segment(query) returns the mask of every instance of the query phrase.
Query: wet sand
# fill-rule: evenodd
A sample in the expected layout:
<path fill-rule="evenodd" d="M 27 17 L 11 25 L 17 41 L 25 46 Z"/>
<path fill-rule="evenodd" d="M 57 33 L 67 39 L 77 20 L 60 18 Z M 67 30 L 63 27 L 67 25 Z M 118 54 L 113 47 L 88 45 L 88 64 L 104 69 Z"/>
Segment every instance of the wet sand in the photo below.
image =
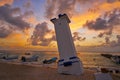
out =
<path fill-rule="evenodd" d="M 65 75 L 57 73 L 57 69 L 53 68 L 43 67 L 37 67 L 25 65 L 18 65 L 14 64 L 2 63 L 0 61 L 0 80 L 95 80 L 94 73 L 94 71 L 88 70 L 86 69 L 84 73 L 85 74 L 79 75 L 81 76 L 71 75 Z M 114 79 L 115 80 L 120 80 L 115 77 L 114 78 Z"/>

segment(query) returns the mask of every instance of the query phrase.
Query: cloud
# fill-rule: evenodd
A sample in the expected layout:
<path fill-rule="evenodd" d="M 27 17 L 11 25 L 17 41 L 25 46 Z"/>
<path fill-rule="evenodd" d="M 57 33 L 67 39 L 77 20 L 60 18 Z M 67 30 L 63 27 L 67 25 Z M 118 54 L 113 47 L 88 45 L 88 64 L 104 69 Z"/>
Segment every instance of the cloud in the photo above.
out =
<path fill-rule="evenodd" d="M 101 38 L 106 35 L 109 36 L 113 35 L 112 34 L 112 30 L 114 29 L 110 28 L 108 31 L 100 32 L 98 35 L 99 38 Z"/>
<path fill-rule="evenodd" d="M 116 26 L 120 26 L 120 8 L 115 8 L 114 10 L 107 12 L 102 16 L 98 18 L 94 21 L 90 21 L 86 22 L 86 26 L 84 27 L 86 27 L 90 30 L 101 31 L 103 31 L 99 33 L 97 37 L 100 38 L 104 38 L 105 39 L 105 43 L 101 44 L 103 45 L 106 46 L 104 45 L 111 46 L 120 46 L 119 39 L 118 35 L 116 36 L 117 40 L 112 40 L 112 34 L 114 33 L 115 35 L 116 27 Z M 117 28 L 118 30 L 118 27 Z"/>
<path fill-rule="evenodd" d="M 75 9 L 75 5 L 76 1 L 74 0 L 68 0 L 70 1 L 64 0 L 58 0 L 58 9 L 57 14 L 63 13 L 61 14 L 66 13 L 70 18 L 73 14 Z"/>
<path fill-rule="evenodd" d="M 27 43 L 26 41 L 27 37 L 24 33 L 21 33 L 14 32 L 10 33 L 7 37 L 5 37 L 2 39 L 0 39 L 0 43 L 1 42 L 4 44 L 0 44 L 2 47 L 13 48 L 11 47 L 16 48 L 24 47 L 22 48 L 24 48 Z"/>
<path fill-rule="evenodd" d="M 108 37 L 105 38 L 105 39 L 107 45 L 110 41 L 110 38 Z"/>
<path fill-rule="evenodd" d="M 0 7 L 0 38 L 4 38 L 8 37 L 11 33 L 18 31 L 26 32 L 24 31 L 30 28 L 30 25 L 26 22 L 23 20 L 23 16 L 19 14 L 17 14 L 21 12 L 20 8 L 16 7 L 18 8 L 11 8 L 11 6 L 6 4 L 7 5 L 1 6 Z"/>
<path fill-rule="evenodd" d="M 9 5 L 13 3 L 14 0 L 0 0 L 0 6 L 4 6 L 5 4 L 9 4 Z"/>
<path fill-rule="evenodd" d="M 75 9 L 75 6 L 76 0 L 47 0 L 46 3 L 46 9 L 45 14 L 48 19 L 52 18 L 54 15 L 55 15 L 66 13 L 70 18 L 73 14 Z"/>
<path fill-rule="evenodd" d="M 112 3 L 116 1 L 119 1 L 117 0 L 107 0 L 108 3 Z"/>
<path fill-rule="evenodd" d="M 46 1 L 45 12 L 45 18 L 46 16 L 49 20 L 50 19 L 56 16 L 61 13 L 65 13 L 68 14 L 68 15 L 71 19 L 72 23 L 70 25 L 72 30 L 76 30 L 81 28 L 85 24 L 87 20 L 89 21 L 93 20 L 93 21 L 97 18 L 102 14 L 106 12 L 106 11 L 110 11 L 116 8 L 119 8 L 120 6 L 119 7 L 120 3 L 119 2 L 115 0 L 113 3 L 108 3 L 107 0 L 100 0 L 96 2 L 96 0 L 48 0 Z M 88 9 L 93 10 L 92 12 L 88 11 L 90 10 Z M 96 10 L 95 12 L 93 11 Z"/>
<path fill-rule="evenodd" d="M 23 12 L 22 16 L 24 21 L 32 25 L 35 25 L 39 23 L 39 22 L 36 17 L 34 9 L 34 7 L 31 0 L 26 0 L 23 5 L 24 14 Z"/>
<path fill-rule="evenodd" d="M 115 25 L 120 25 L 120 8 L 116 8 L 116 9 L 114 9 L 113 11 L 110 12 L 106 12 L 106 14 L 104 15 L 104 18 L 100 17 L 95 20 L 95 21 L 88 21 L 86 22 L 85 27 L 87 27 L 88 29 L 90 29 L 90 30 L 96 30 L 97 31 L 97 30 L 106 30 L 106 29 L 110 29 L 108 34 L 111 34 L 112 30 Z M 107 15 L 106 14 L 107 14 Z"/>
<path fill-rule="evenodd" d="M 30 11 L 26 11 L 24 14 L 24 17 L 29 17 L 34 16 L 34 13 L 31 9 Z"/>
<path fill-rule="evenodd" d="M 52 44 L 52 45 L 53 45 L 57 43 L 51 44 L 53 43 L 51 42 L 56 42 L 55 32 L 53 30 L 49 29 L 47 24 L 48 23 L 44 22 L 40 24 L 37 24 L 34 30 L 32 35 L 31 36 L 29 40 L 28 38 L 28 42 L 31 42 L 29 43 L 33 45 L 34 46 L 38 46 L 36 45 L 43 46 L 48 46 Z M 79 32 L 74 32 L 73 35 L 73 41 L 83 41 L 87 39 L 85 37 L 81 37 L 79 34 Z"/>
<path fill-rule="evenodd" d="M 55 38 L 54 31 L 49 29 L 48 28 L 47 24 L 48 23 L 44 22 L 40 24 L 37 24 L 30 39 L 31 43 L 31 44 L 35 46 L 36 45 L 44 46 L 48 46 L 51 42 L 55 40 Z"/>
<path fill-rule="evenodd" d="M 83 41 L 87 38 L 83 37 L 83 38 L 79 36 L 79 32 L 74 32 L 73 35 L 73 41 Z"/>
<path fill-rule="evenodd" d="M 75 14 L 77 14 L 77 7 L 76 9 L 77 6 L 82 4 L 82 6 L 78 6 L 81 7 L 83 6 L 83 4 L 90 6 L 90 8 L 88 8 L 88 10 L 94 12 L 100 10 L 101 12 L 101 8 L 102 9 L 106 9 L 105 8 L 106 7 L 110 7 L 109 6 L 104 6 L 105 5 L 108 3 L 109 4 L 111 4 L 118 1 L 119 0 L 110 0 L 102 1 L 104 0 L 100 1 L 95 2 L 97 1 L 96 0 L 47 0 L 46 3 L 45 8 L 46 6 L 45 12 L 45 16 L 49 19 L 53 17 L 55 15 L 61 14 L 65 13 L 68 14 L 69 17 L 71 17 Z M 103 8 L 103 6 L 105 7 L 104 8 Z M 106 4 L 104 4 L 105 2 Z"/>
<path fill-rule="evenodd" d="M 107 1 L 105 0 L 106 1 L 100 0 L 96 2 L 95 0 L 87 0 L 89 1 L 83 0 L 84 1 L 87 1 L 85 2 L 84 3 L 84 6 L 83 3 L 83 2 L 80 2 L 80 6 L 76 7 L 79 9 L 76 15 L 76 13 L 72 16 L 71 21 L 73 22 L 69 25 L 71 25 L 71 29 L 73 30 L 77 30 L 84 26 L 85 23 L 86 25 L 86 22 L 90 22 L 89 23 L 93 21 L 94 23 L 98 17 L 99 18 L 103 20 L 104 20 L 103 15 L 105 16 L 104 13 L 107 15 L 108 18 L 108 14 L 109 16 L 111 12 L 115 9 L 120 8 L 120 0 L 119 2 L 117 1 L 116 1 L 112 3 L 105 2 Z M 93 29 L 92 29 L 90 30 L 95 30 Z M 93 10 L 91 11 L 88 10 Z M 108 24 L 107 26 L 109 26 Z M 82 8 L 79 8 L 80 7 Z"/>
<path fill-rule="evenodd" d="M 109 18 L 108 23 L 110 23 L 112 25 L 120 25 L 120 8 L 116 8 L 116 10 L 115 8 L 111 14 L 109 14 Z"/>
<path fill-rule="evenodd" d="M 99 38 L 103 37 L 104 33 L 100 33 L 99 35 L 98 33 L 98 37 L 101 37 Z"/>
<path fill-rule="evenodd" d="M 32 4 L 30 0 L 26 0 L 28 1 L 24 3 L 26 4 L 23 5 L 23 7 L 27 9 L 31 8 Z"/>
<path fill-rule="evenodd" d="M 34 15 L 29 16 L 31 15 L 27 16 L 23 19 L 26 21 L 26 22 L 31 24 L 34 25 L 38 24 L 39 22 Z"/>
<path fill-rule="evenodd" d="M 74 13 L 75 11 L 75 7 L 78 2 L 80 3 L 83 2 L 87 2 L 90 0 L 47 0 L 46 2 L 46 6 L 44 7 L 46 7 L 45 11 L 46 9 L 45 13 L 45 17 L 48 17 L 46 18 L 50 19 L 55 15 L 62 14 L 66 13 L 70 18 Z"/>
<path fill-rule="evenodd" d="M 46 3 L 46 10 L 45 14 L 46 12 L 45 17 L 48 17 L 46 18 L 51 19 L 53 17 L 56 5 L 56 0 L 52 1 L 54 0 L 47 0 Z"/>
<path fill-rule="evenodd" d="M 5 25 L 1 25 L 0 23 L 0 38 L 4 38 L 10 36 L 8 35 L 12 33 L 12 30 L 10 26 L 9 27 Z"/>
<path fill-rule="evenodd" d="M 87 21 L 85 25 L 87 28 L 93 30 L 91 29 L 96 30 L 101 30 L 108 29 L 110 27 L 106 25 L 108 24 L 107 23 L 106 20 L 105 20 L 101 18 L 97 18 L 96 21 Z"/>
<path fill-rule="evenodd" d="M 119 46 L 120 46 L 120 35 L 115 36 L 117 37 L 117 41 L 116 45 Z"/>
<path fill-rule="evenodd" d="M 23 17 L 28 18 L 35 15 L 34 14 L 32 3 L 31 0 L 28 0 L 24 2 L 26 3 L 23 4 L 23 9 L 24 7 L 25 11 L 23 15 Z"/>
<path fill-rule="evenodd" d="M 21 15 L 21 9 L 18 7 L 11 9 L 12 11 L 13 16 L 14 14 L 18 14 Z"/>
<path fill-rule="evenodd" d="M 17 28 L 15 29 L 24 30 L 30 28 L 30 25 L 24 21 L 23 20 L 21 16 L 13 17 L 12 14 L 12 10 L 9 5 L 3 5 L 5 6 L 1 6 L 0 9 L 0 20 L 6 21 L 7 22 L 15 27 Z"/>
<path fill-rule="evenodd" d="M 110 37 L 105 37 L 105 43 L 102 44 L 102 46 L 105 45 L 103 46 L 108 46 L 113 47 L 120 46 L 120 35 L 116 35 L 116 40 L 114 40 L 110 41 Z"/>
<path fill-rule="evenodd" d="M 120 46 L 120 35 L 118 35 L 116 36 L 117 40 L 118 41 L 112 41 L 110 42 L 110 46 L 116 47 L 114 46 Z"/>

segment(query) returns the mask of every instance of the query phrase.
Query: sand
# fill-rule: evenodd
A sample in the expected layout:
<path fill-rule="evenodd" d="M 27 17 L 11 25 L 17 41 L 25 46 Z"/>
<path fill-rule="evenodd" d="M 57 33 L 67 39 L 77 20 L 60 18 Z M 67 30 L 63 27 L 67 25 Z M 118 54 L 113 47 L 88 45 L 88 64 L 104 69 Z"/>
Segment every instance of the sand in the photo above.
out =
<path fill-rule="evenodd" d="M 57 73 L 57 69 L 53 68 L 41 67 L 36 67 L 24 65 L 19 65 L 4 63 L 0 63 L 0 80 L 88 80 L 88 79 L 90 80 L 94 80 L 94 76 L 92 71 L 89 71 L 85 70 L 85 73 L 80 76 L 70 75 L 64 75 Z"/>
<path fill-rule="evenodd" d="M 84 74 L 78 76 L 74 75 L 65 75 L 57 73 L 57 69 L 53 68 L 43 67 L 36 67 L 25 65 L 18 65 L 14 64 L 2 63 L 0 61 L 0 80 L 95 80 L 94 73 L 95 72 L 87 69 L 86 68 Z M 114 80 L 118 80 L 120 79 L 116 79 Z"/>

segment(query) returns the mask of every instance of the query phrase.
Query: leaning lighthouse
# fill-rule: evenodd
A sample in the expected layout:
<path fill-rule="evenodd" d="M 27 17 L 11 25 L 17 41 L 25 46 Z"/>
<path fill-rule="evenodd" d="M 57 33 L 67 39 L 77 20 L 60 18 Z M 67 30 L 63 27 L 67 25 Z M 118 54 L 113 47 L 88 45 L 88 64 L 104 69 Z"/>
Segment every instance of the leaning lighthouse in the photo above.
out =
<path fill-rule="evenodd" d="M 77 56 L 77 55 L 73 41 L 69 25 L 70 21 L 71 22 L 67 15 L 65 14 L 61 15 L 61 13 L 56 20 L 56 18 L 52 19 L 51 20 L 52 24 L 53 23 L 55 27 L 56 36 L 58 47 L 60 59 L 58 62 L 58 71 L 59 73 L 68 74 L 73 74 L 78 75 L 83 73 L 83 68 L 82 63 L 78 57 Z"/>

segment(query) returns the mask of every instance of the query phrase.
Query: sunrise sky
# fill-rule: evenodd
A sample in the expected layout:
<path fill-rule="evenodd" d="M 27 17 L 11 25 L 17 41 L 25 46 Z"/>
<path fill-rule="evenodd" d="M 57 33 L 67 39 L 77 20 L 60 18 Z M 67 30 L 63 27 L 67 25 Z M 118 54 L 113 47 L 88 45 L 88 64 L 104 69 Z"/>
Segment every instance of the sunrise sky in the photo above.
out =
<path fill-rule="evenodd" d="M 58 14 L 61 14 L 66 13 L 69 17 L 71 21 L 70 26 L 72 33 L 73 38 L 75 45 L 78 50 L 83 50 L 81 49 L 88 50 L 92 49 L 97 50 L 108 50 L 108 51 L 112 49 L 112 51 L 119 52 L 120 50 L 120 0 L 0 0 L 0 48 L 3 49 L 7 49 L 28 48 L 41 49 L 46 49 L 57 48 L 57 46 L 55 36 L 54 26 L 50 21 L 51 18 L 57 17 Z"/>

